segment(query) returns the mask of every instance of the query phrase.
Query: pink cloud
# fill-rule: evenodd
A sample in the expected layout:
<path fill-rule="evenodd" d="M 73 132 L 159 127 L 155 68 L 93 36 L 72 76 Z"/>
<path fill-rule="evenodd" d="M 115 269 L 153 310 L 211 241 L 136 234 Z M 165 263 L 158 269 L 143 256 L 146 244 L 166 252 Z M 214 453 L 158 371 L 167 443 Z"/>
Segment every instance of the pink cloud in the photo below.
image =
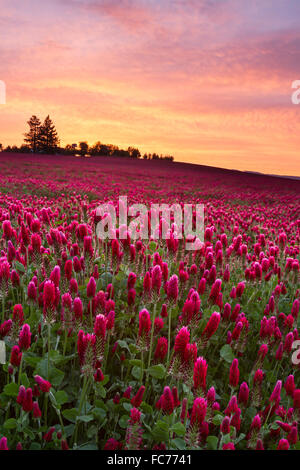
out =
<path fill-rule="evenodd" d="M 153 17 L 151 9 L 146 6 L 141 4 L 141 2 L 134 2 L 130 0 L 104 0 L 99 2 L 94 1 L 86 5 L 86 8 L 93 13 L 96 13 L 102 15 L 106 15 L 130 31 L 133 30 L 138 31 L 149 26 Z"/>
<path fill-rule="evenodd" d="M 54 0 L 51 5 L 35 0 L 24 0 L 24 11 L 17 0 L 12 0 L 3 12 L 2 28 L 4 40 L 0 43 L 1 78 L 7 82 L 8 104 L 0 110 L 0 141 L 5 143 L 20 142 L 28 114 L 35 112 L 42 117 L 50 112 L 66 142 L 79 138 L 92 141 L 98 139 L 122 145 L 137 145 L 145 150 L 172 153 L 179 159 L 201 161 L 205 158 L 215 158 L 218 163 L 223 151 L 231 166 L 240 164 L 237 159 L 243 157 L 243 164 L 250 165 L 250 155 L 256 155 L 253 165 L 283 153 L 287 161 L 296 166 L 296 152 L 300 145 L 299 110 L 291 105 L 291 82 L 298 78 L 300 55 L 300 33 L 292 21 L 291 27 L 271 28 L 266 17 L 266 26 L 262 27 L 255 16 L 260 10 L 259 2 L 244 3 L 239 0 L 217 1 L 178 0 L 157 2 L 153 0 L 89 1 Z M 35 8 L 35 15 L 28 15 L 30 5 Z M 247 18 L 250 9 L 254 16 Z M 270 7 L 271 2 L 267 1 L 263 4 Z"/>

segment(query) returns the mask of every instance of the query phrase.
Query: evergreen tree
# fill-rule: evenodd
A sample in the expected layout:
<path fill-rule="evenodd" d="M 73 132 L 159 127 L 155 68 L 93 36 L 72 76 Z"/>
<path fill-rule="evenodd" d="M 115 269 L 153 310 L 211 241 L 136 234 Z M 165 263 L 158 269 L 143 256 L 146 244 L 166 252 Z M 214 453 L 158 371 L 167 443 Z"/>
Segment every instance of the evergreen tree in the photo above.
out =
<path fill-rule="evenodd" d="M 38 117 L 34 115 L 26 122 L 29 126 L 29 131 L 23 135 L 25 136 L 24 140 L 32 151 L 35 152 L 40 149 L 40 135 L 41 123 Z"/>
<path fill-rule="evenodd" d="M 42 150 L 47 153 L 53 153 L 56 151 L 59 144 L 59 138 L 55 126 L 52 121 L 48 115 L 45 119 L 43 124 L 40 128 L 40 135 L 39 133 L 41 149 Z"/>

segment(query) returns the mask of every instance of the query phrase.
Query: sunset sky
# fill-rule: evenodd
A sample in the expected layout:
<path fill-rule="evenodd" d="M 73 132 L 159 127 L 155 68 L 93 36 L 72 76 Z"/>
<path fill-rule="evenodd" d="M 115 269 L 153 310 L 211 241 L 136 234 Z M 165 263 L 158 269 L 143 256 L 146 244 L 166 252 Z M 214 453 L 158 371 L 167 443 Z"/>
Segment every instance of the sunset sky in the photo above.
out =
<path fill-rule="evenodd" d="M 300 78 L 300 0 L 294 0 L 4 0 L 0 0 L 0 80 L 5 81 L 7 88 L 7 103 L 0 106 L 0 140 L 4 145 L 21 144 L 28 119 L 34 113 L 42 119 L 48 114 L 54 120 L 63 145 L 86 139 L 91 145 L 98 140 L 123 147 L 136 146 L 141 150 L 175 155 L 175 160 L 253 171 L 300 176 L 300 106 L 291 104 L 292 82 Z"/>

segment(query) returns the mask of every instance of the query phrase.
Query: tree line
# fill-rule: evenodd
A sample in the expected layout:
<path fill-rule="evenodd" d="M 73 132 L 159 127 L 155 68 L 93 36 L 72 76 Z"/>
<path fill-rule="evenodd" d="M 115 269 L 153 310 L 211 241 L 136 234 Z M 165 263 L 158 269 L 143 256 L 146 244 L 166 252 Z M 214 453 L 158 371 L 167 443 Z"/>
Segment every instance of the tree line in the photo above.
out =
<path fill-rule="evenodd" d="M 98 156 L 121 157 L 126 157 L 138 159 L 141 158 L 149 160 L 164 160 L 173 161 L 174 157 L 170 155 L 160 155 L 156 153 L 145 153 L 142 155 L 139 149 L 134 147 L 129 147 L 126 149 L 122 149 L 115 145 L 111 144 L 104 144 L 99 141 L 91 146 L 85 141 L 79 142 L 79 144 L 68 144 L 64 147 L 60 147 L 60 140 L 55 126 L 49 115 L 45 119 L 43 124 L 35 114 L 27 122 L 29 129 L 24 135 L 24 143 L 19 147 L 15 145 L 4 148 L 0 142 L 0 151 L 9 152 L 27 153 L 31 152 L 34 153 L 57 154 L 75 156 Z"/>

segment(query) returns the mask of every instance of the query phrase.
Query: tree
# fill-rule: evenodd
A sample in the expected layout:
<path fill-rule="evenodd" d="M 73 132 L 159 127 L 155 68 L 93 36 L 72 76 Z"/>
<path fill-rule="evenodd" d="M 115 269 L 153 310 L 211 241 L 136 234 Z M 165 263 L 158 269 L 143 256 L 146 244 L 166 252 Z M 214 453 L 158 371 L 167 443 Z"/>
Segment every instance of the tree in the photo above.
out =
<path fill-rule="evenodd" d="M 93 156 L 97 156 L 101 155 L 101 151 L 102 145 L 100 141 L 97 141 L 91 148 L 90 146 L 89 152 L 90 150 L 90 155 Z"/>
<path fill-rule="evenodd" d="M 40 128 L 40 135 L 39 133 L 41 150 L 47 153 L 53 153 L 56 151 L 59 144 L 59 138 L 55 126 L 52 121 L 48 115 L 45 119 L 43 124 Z"/>
<path fill-rule="evenodd" d="M 30 151 L 30 149 L 28 145 L 22 144 L 19 149 L 18 151 L 21 153 L 29 153 Z"/>
<path fill-rule="evenodd" d="M 29 131 L 23 135 L 25 136 L 24 140 L 28 145 L 31 150 L 31 151 L 35 152 L 40 149 L 40 133 L 41 123 L 39 119 L 36 115 L 34 115 L 26 122 L 29 126 Z"/>
<path fill-rule="evenodd" d="M 110 154 L 110 150 L 108 145 L 102 144 L 101 147 L 99 156 L 100 155 L 109 156 Z"/>
<path fill-rule="evenodd" d="M 87 142 L 80 142 L 79 145 L 79 150 L 80 148 L 79 152 L 81 156 L 85 156 L 88 153 L 89 147 Z"/>
<path fill-rule="evenodd" d="M 128 151 L 127 150 L 119 149 L 115 152 L 114 151 L 114 156 L 123 157 L 130 157 L 130 155 Z"/>
<path fill-rule="evenodd" d="M 109 154 L 112 156 L 118 156 L 119 148 L 118 146 L 111 144 L 108 145 L 109 150 Z"/>
<path fill-rule="evenodd" d="M 3 150 L 3 146 L 1 142 L 0 144 L 0 152 L 4 151 Z"/>
<path fill-rule="evenodd" d="M 63 150 L 63 153 L 66 155 L 75 155 L 76 151 L 76 149 L 73 145 L 67 144 Z"/>
<path fill-rule="evenodd" d="M 141 156 L 141 154 L 138 148 L 130 147 L 128 147 L 128 150 L 127 150 L 130 156 L 130 157 L 135 158 L 140 158 Z"/>

